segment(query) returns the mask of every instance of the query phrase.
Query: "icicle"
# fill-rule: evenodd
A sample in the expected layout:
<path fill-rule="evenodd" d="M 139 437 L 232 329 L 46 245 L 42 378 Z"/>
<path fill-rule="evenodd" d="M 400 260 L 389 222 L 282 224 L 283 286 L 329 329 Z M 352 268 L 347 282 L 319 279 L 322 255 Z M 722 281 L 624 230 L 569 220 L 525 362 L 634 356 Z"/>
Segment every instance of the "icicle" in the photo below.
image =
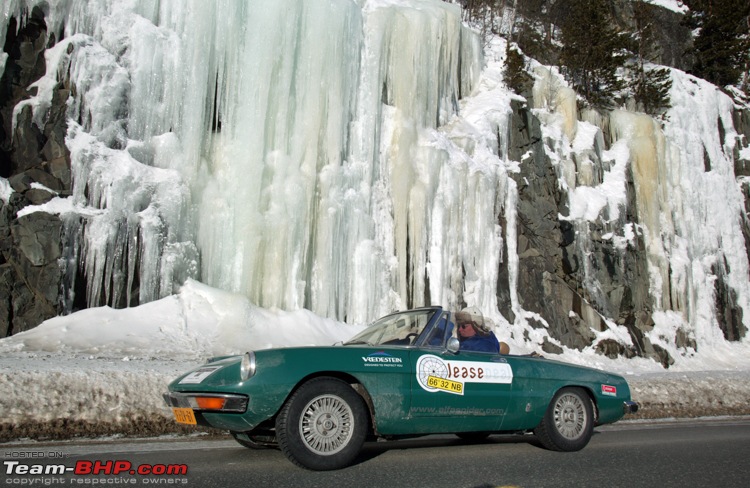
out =
<path fill-rule="evenodd" d="M 257 9 L 242 1 L 200 2 L 133 2 L 69 0 L 50 10 L 52 29 L 65 29 L 65 40 L 51 52 L 51 80 L 68 79 L 76 89 L 70 103 L 68 145 L 73 166 L 73 199 L 84 216 L 75 237 L 87 285 L 89 305 L 145 302 L 170 293 L 185 277 L 198 277 L 212 286 L 244 293 L 260 306 L 292 309 L 306 307 L 321 315 L 364 322 L 393 309 L 432 302 L 450 304 L 469 298 L 493 308 L 492 276 L 500 256 L 497 201 L 505 201 L 502 153 L 508 145 L 494 135 L 506 131 L 503 107 L 484 135 L 460 133 L 478 121 L 452 124 L 460 110 L 460 99 L 477 87 L 483 61 L 479 37 L 462 25 L 459 6 L 434 0 L 395 2 L 334 0 L 325 3 L 282 0 Z"/>

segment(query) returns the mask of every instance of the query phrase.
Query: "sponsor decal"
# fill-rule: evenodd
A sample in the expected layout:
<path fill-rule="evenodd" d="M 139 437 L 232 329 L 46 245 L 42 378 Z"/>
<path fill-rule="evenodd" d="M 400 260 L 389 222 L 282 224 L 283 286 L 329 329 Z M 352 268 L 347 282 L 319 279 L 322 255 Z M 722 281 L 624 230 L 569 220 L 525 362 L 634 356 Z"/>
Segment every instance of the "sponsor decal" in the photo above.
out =
<path fill-rule="evenodd" d="M 192 372 L 183 378 L 178 384 L 199 384 L 203 381 L 209 376 L 217 370 L 222 368 L 224 366 L 207 366 L 196 370 Z"/>
<path fill-rule="evenodd" d="M 428 354 L 420 357 L 417 363 L 416 373 L 419 386 L 428 392 L 435 392 L 442 391 L 463 396 L 466 383 L 512 384 L 513 372 L 511 366 L 505 362 L 500 363 L 472 361 L 446 361 L 439 357 Z"/>
<path fill-rule="evenodd" d="M 615 386 L 601 384 L 601 391 L 603 395 L 612 396 L 616 396 L 617 394 L 617 390 Z"/>
<path fill-rule="evenodd" d="M 378 351 L 366 356 L 361 356 L 365 366 L 394 367 L 403 367 L 403 362 L 402 358 L 393 356 L 383 351 Z"/>

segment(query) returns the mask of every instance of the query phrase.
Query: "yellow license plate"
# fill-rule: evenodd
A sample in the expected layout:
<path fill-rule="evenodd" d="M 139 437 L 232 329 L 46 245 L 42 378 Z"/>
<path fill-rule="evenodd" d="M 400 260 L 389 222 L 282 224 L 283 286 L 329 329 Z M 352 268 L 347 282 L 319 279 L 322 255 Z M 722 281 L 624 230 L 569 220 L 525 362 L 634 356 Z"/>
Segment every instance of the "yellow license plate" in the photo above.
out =
<path fill-rule="evenodd" d="M 193 425 L 198 425 L 193 411 L 191 408 L 172 408 L 175 419 L 177 423 Z"/>
<path fill-rule="evenodd" d="M 427 385 L 432 388 L 438 389 L 452 393 L 463 395 L 463 383 L 446 379 L 433 376 L 428 376 Z"/>

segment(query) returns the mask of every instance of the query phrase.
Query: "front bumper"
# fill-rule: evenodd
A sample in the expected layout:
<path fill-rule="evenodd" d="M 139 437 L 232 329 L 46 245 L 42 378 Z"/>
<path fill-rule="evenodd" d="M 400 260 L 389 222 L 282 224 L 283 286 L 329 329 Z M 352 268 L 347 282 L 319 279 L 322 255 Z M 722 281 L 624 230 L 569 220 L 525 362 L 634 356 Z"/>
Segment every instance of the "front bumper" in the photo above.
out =
<path fill-rule="evenodd" d="M 162 395 L 166 403 L 169 407 L 178 408 L 191 408 L 197 411 L 224 413 L 245 413 L 248 405 L 248 397 L 243 395 L 229 394 L 203 393 L 190 393 L 168 392 Z M 222 406 L 219 408 L 204 408 L 201 405 L 203 399 L 217 399 Z"/>
<path fill-rule="evenodd" d="M 250 411 L 249 397 L 242 395 L 207 393 L 168 392 L 162 395 L 166 404 L 174 410 L 183 409 L 190 409 L 193 413 L 196 425 L 238 432 L 246 432 L 252 430 L 265 419 Z M 216 398 L 227 399 L 222 409 L 210 408 L 198 408 L 198 398 Z M 175 419 L 180 423 L 184 423 L 177 419 L 177 412 L 175 411 Z M 212 406 L 212 400 L 207 403 Z"/>

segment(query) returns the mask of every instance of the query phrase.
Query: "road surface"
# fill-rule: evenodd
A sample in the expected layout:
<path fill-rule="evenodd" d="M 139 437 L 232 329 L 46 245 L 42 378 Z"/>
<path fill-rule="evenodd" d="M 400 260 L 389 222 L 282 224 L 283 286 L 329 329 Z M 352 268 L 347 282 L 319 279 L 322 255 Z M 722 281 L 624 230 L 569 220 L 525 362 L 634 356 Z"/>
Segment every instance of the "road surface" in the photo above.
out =
<path fill-rule="evenodd" d="M 278 449 L 254 450 L 243 448 L 230 439 L 210 440 L 194 438 L 19 444 L 5 444 L 0 447 L 3 457 L 4 486 L 187 486 L 197 488 L 226 487 L 379 487 L 493 487 L 497 486 L 534 487 L 680 487 L 705 486 L 748 487 L 746 462 L 750 457 L 750 418 L 726 418 L 696 421 L 622 423 L 597 428 L 590 443 L 584 450 L 574 453 L 550 452 L 539 447 L 532 436 L 494 436 L 482 442 L 470 443 L 451 436 L 432 436 L 402 441 L 367 443 L 354 466 L 331 472 L 312 472 L 293 466 Z"/>

